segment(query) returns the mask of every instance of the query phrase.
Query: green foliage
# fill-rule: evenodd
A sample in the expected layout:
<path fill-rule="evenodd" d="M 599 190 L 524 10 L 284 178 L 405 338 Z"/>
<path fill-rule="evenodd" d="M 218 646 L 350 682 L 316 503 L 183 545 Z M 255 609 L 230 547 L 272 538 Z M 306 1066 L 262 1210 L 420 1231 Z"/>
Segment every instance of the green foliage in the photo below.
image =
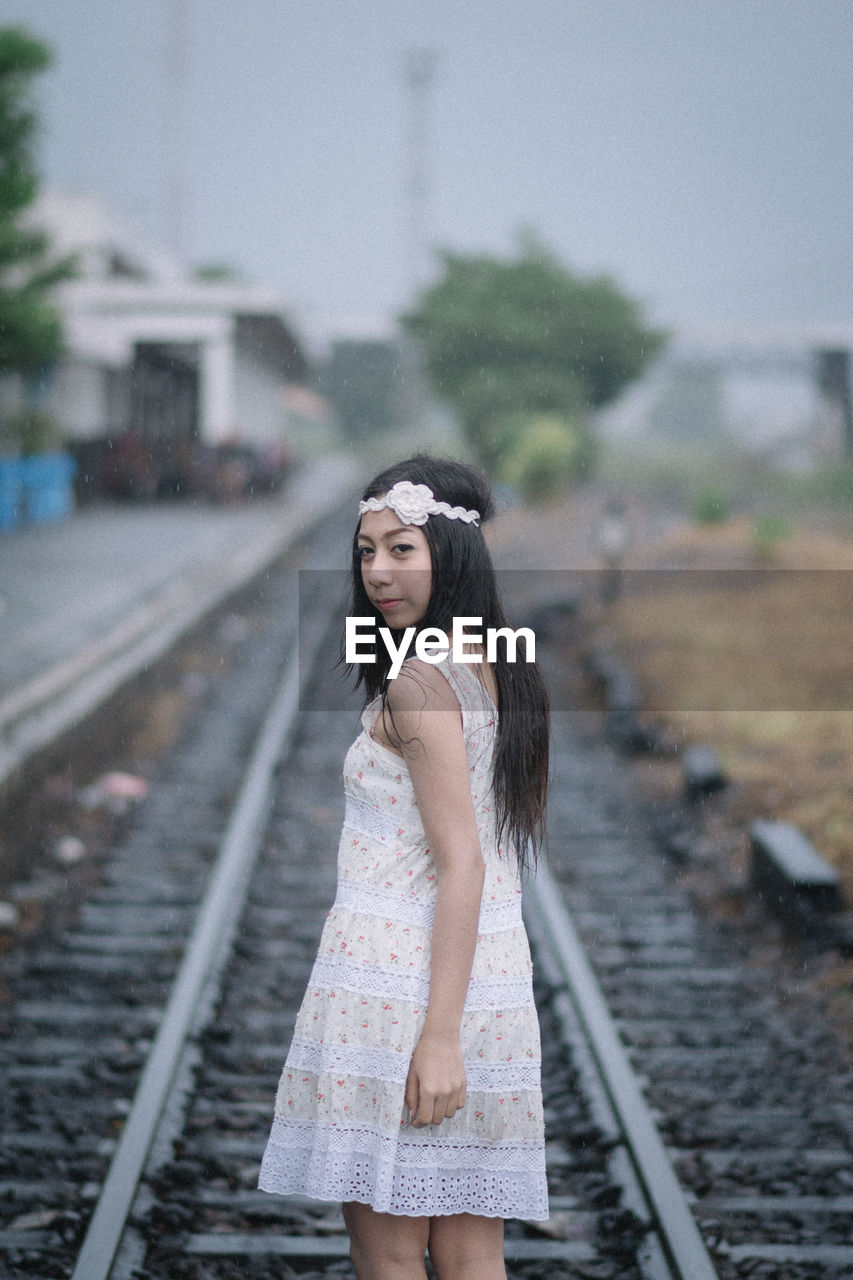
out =
<path fill-rule="evenodd" d="M 200 283 L 213 284 L 240 284 L 245 282 L 245 278 L 238 267 L 228 262 L 211 261 L 199 264 L 193 270 L 193 279 Z"/>
<path fill-rule="evenodd" d="M 555 371 L 549 374 L 536 367 L 508 367 L 482 365 L 471 369 L 461 386 L 455 406 L 461 417 L 466 436 L 484 465 L 491 469 L 497 467 L 506 451 L 508 440 L 514 439 L 519 423 L 527 423 L 533 413 L 550 412 L 575 413 L 583 406 L 583 394 L 575 376 Z"/>
<path fill-rule="evenodd" d="M 834 504 L 853 505 L 853 463 L 841 462 L 837 464 L 815 472 L 807 480 L 808 490 L 819 500 L 825 500 Z"/>
<path fill-rule="evenodd" d="M 47 46 L 17 27 L 0 28 L 0 370 L 30 374 L 57 357 L 61 349 L 61 330 L 59 316 L 46 298 L 53 286 L 73 273 L 71 261 L 51 262 L 46 235 L 23 224 L 22 218 L 37 196 L 38 181 L 33 154 L 37 123 L 31 104 L 31 83 L 34 76 L 50 66 L 50 53 Z"/>
<path fill-rule="evenodd" d="M 498 468 L 498 474 L 502 480 L 519 488 L 528 502 L 545 501 L 554 497 L 590 473 L 594 462 L 595 446 L 590 433 L 577 423 L 555 414 L 515 416 L 511 419 L 514 436 L 507 439 L 507 446 Z"/>
<path fill-rule="evenodd" d="M 763 558 L 771 558 L 779 542 L 789 537 L 791 533 L 791 527 L 789 521 L 784 517 L 775 513 L 764 513 L 756 518 L 752 526 L 753 542 L 756 553 Z"/>
<path fill-rule="evenodd" d="M 25 405 L 6 418 L 4 436 L 12 445 L 16 453 L 26 456 L 48 453 L 58 449 L 61 444 L 61 437 L 56 423 L 52 416 L 42 410 Z"/>
<path fill-rule="evenodd" d="M 694 499 L 692 505 L 692 517 L 696 523 L 705 524 L 726 523 L 731 513 L 731 504 L 728 496 L 723 490 L 718 488 L 709 487 L 701 490 Z"/>
<path fill-rule="evenodd" d="M 581 278 L 565 268 L 529 235 L 513 260 L 506 261 L 487 256 L 467 256 L 446 251 L 442 256 L 443 275 L 403 321 L 420 341 L 434 389 L 456 408 L 468 439 L 486 465 L 495 462 L 493 440 L 497 421 L 509 413 L 550 413 L 573 418 L 584 407 L 598 407 L 613 399 L 629 381 L 638 376 L 663 343 L 663 334 L 643 326 L 638 306 L 606 276 Z"/>

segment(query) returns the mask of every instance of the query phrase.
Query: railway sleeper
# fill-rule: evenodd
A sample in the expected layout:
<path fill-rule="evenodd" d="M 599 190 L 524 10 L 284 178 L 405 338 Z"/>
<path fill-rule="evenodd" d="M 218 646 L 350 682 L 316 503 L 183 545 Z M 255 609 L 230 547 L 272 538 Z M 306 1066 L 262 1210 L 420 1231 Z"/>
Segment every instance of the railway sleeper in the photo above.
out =
<path fill-rule="evenodd" d="M 824 859 L 800 830 L 791 823 L 761 819 L 753 822 L 749 828 L 751 854 L 750 869 L 750 884 L 767 908 L 791 924 L 801 926 L 806 916 L 813 913 L 820 916 L 841 911 L 844 905 L 839 872 Z"/>

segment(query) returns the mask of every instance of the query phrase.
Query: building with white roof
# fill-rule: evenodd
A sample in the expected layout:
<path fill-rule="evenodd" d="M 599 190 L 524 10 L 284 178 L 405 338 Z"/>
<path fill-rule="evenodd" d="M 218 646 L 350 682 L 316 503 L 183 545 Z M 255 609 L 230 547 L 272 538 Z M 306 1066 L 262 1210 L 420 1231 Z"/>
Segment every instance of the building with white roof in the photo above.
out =
<path fill-rule="evenodd" d="M 79 275 L 59 288 L 57 298 L 64 320 L 67 353 L 47 379 L 43 400 L 69 441 L 97 441 L 133 433 L 150 443 L 197 441 L 209 445 L 236 442 L 268 448 L 300 445 L 288 437 L 291 426 L 286 409 L 286 386 L 306 381 L 307 361 L 288 315 L 284 298 L 273 288 L 227 281 L 210 283 L 189 279 L 175 259 L 147 243 L 97 195 L 48 192 L 40 198 L 31 221 L 47 230 L 57 255 L 76 254 Z"/>

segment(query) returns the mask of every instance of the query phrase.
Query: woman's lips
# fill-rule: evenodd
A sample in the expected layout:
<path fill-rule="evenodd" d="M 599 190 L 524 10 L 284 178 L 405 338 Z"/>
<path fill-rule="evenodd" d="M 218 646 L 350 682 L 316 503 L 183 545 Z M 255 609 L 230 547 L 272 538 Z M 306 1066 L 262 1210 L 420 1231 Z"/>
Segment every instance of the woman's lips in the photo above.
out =
<path fill-rule="evenodd" d="M 383 611 L 394 607 L 402 603 L 401 599 L 393 598 L 395 599 L 385 599 L 376 601 L 376 607 Z"/>

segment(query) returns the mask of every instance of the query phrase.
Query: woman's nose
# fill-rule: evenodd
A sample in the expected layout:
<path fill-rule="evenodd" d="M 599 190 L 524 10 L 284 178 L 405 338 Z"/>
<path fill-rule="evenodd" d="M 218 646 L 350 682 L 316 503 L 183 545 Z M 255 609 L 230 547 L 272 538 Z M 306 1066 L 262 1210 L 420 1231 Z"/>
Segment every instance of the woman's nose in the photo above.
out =
<path fill-rule="evenodd" d="M 373 584 L 377 584 L 389 581 L 392 574 L 392 562 L 382 552 L 378 551 L 372 556 L 368 569 L 368 580 Z"/>

